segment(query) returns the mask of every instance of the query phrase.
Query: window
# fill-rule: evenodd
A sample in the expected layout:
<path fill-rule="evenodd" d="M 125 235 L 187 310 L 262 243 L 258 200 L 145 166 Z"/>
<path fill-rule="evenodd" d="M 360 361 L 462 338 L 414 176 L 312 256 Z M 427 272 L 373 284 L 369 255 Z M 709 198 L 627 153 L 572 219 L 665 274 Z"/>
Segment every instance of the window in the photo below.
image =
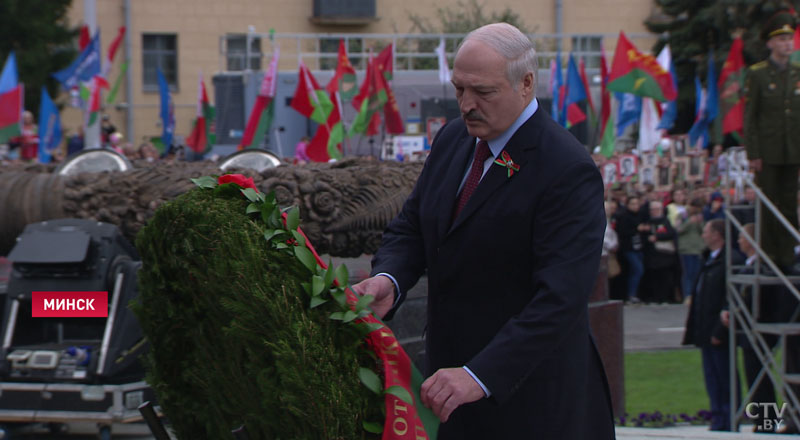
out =
<path fill-rule="evenodd" d="M 600 66 L 600 56 L 602 40 L 600 36 L 576 36 L 572 38 L 572 52 L 576 54 L 577 57 L 582 57 L 585 59 L 586 69 L 599 68 Z"/>
<path fill-rule="evenodd" d="M 320 57 L 319 65 L 321 70 L 336 70 L 338 59 L 339 38 L 321 38 L 319 42 L 319 51 L 324 54 L 333 53 L 333 57 Z M 346 42 L 347 51 L 350 56 L 348 58 L 355 69 L 359 69 L 361 64 L 361 57 L 355 57 L 351 55 L 362 52 L 362 38 L 348 38 Z"/>
<path fill-rule="evenodd" d="M 227 67 L 227 71 L 240 71 L 248 68 L 245 60 L 248 56 L 247 45 L 248 35 L 244 34 L 228 34 L 226 37 L 226 45 Z M 261 61 L 262 57 L 261 48 L 261 38 L 256 36 L 250 36 L 249 69 L 254 70 L 261 70 Z"/>
<path fill-rule="evenodd" d="M 158 90 L 157 69 L 160 68 L 171 90 L 176 91 L 178 87 L 177 44 L 177 36 L 174 34 L 143 34 L 143 90 L 148 91 L 153 91 Z"/>

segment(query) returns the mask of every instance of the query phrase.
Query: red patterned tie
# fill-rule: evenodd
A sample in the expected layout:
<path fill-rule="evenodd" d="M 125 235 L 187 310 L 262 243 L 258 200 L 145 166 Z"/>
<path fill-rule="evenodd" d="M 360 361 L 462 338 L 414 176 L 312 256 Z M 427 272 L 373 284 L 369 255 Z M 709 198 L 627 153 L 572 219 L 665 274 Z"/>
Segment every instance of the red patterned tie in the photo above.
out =
<path fill-rule="evenodd" d="M 474 192 L 480 181 L 483 173 L 484 163 L 492 154 L 486 141 L 482 140 L 478 142 L 472 165 L 469 173 L 462 189 L 458 197 L 452 218 L 454 221 L 465 205 Z"/>

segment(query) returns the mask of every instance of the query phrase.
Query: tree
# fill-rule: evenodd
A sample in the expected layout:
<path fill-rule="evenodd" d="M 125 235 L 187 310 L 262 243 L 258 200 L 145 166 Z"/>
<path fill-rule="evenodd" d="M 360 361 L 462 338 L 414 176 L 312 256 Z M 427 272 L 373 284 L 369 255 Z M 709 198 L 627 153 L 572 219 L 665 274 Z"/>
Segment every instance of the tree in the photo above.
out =
<path fill-rule="evenodd" d="M 72 0 L 1 0 L 0 5 L 0 63 L 4 62 L 12 49 L 16 55 L 20 81 L 25 84 L 25 107 L 36 115 L 38 113 L 42 86 L 46 86 L 51 96 L 57 95 L 59 84 L 50 74 L 68 66 L 78 54 L 73 44 L 78 33 L 77 28 L 71 28 L 67 21 L 66 14 Z"/>
<path fill-rule="evenodd" d="M 774 13 L 781 9 L 800 8 L 800 0 L 655 0 L 656 5 L 660 10 L 645 21 L 646 27 L 652 32 L 661 35 L 653 47 L 653 53 L 658 53 L 665 45 L 669 43 L 678 78 L 679 93 L 678 104 L 678 118 L 672 132 L 685 134 L 694 121 L 694 81 L 695 75 L 705 81 L 709 52 L 713 51 L 715 66 L 719 73 L 726 58 L 732 42 L 734 33 L 743 31 L 744 51 L 745 61 L 748 65 L 764 59 L 768 53 L 764 43 L 760 38 L 761 28 Z"/>
<path fill-rule="evenodd" d="M 412 32 L 416 32 L 432 34 L 447 33 L 464 34 L 484 25 L 497 22 L 503 22 L 513 25 L 518 28 L 524 33 L 529 33 L 519 15 L 508 7 L 500 12 L 492 12 L 489 16 L 484 11 L 484 5 L 475 0 L 457 0 L 455 7 L 438 8 L 436 13 L 439 23 L 433 24 L 429 18 L 414 14 L 409 15 L 412 25 Z M 420 54 L 432 52 L 439 43 L 439 39 L 419 39 L 417 50 Z M 415 59 L 414 68 L 419 69 L 436 69 L 438 65 L 436 59 Z M 446 52 L 454 52 L 459 42 L 452 40 L 446 40 Z"/>

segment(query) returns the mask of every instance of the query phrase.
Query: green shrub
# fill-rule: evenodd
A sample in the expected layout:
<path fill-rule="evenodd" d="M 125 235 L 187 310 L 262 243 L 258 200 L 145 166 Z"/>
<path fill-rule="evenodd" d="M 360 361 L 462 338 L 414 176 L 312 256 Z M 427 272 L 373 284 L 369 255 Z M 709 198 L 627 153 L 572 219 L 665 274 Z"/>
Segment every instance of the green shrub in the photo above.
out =
<path fill-rule="evenodd" d="M 244 212 L 249 202 L 238 194 L 224 198 L 211 190 L 197 188 L 162 206 L 138 236 L 136 243 L 144 263 L 139 275 L 141 299 L 132 306 L 152 347 L 146 359 L 148 367 L 147 382 L 154 388 L 164 412 L 178 437 L 183 440 L 232 438 L 230 430 L 244 423 L 252 439 L 342 439 L 379 438 L 363 430 L 362 422 L 383 422 L 383 397 L 367 390 L 359 381 L 359 366 L 378 371 L 378 363 L 363 346 L 363 336 L 353 326 L 329 319 L 334 301 L 309 310 L 309 296 L 300 285 L 310 279 L 310 272 L 289 252 L 273 249 L 264 238 L 265 224 L 251 220 Z"/>

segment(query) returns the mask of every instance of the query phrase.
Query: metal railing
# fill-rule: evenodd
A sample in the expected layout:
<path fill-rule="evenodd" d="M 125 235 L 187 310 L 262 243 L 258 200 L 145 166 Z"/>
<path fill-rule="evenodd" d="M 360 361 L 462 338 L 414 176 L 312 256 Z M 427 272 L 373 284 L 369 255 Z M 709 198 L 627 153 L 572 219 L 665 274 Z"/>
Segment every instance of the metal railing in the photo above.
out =
<path fill-rule="evenodd" d="M 442 38 L 445 42 L 446 54 L 451 61 L 455 54 L 456 47 L 466 34 L 443 33 L 439 34 L 407 33 L 378 34 L 372 33 L 281 33 L 265 34 L 252 31 L 246 34 L 245 49 L 228 50 L 228 37 L 240 38 L 242 34 L 221 35 L 219 39 L 219 67 L 221 72 L 227 71 L 229 57 L 242 58 L 236 64 L 249 67 L 254 63 L 264 68 L 268 64 L 264 58 L 273 53 L 276 46 L 280 47 L 282 60 L 303 61 L 313 70 L 333 70 L 336 64 L 338 40 L 342 39 L 348 49 L 348 55 L 357 70 L 364 69 L 371 49 L 376 53 L 391 42 L 394 48 L 393 65 L 395 70 L 419 70 L 436 69 L 434 49 Z M 550 60 L 555 58 L 559 47 L 563 47 L 562 62 L 566 67 L 568 53 L 587 58 L 587 68 L 599 65 L 601 47 L 605 47 L 608 63 L 613 57 L 612 45 L 607 45 L 605 41 L 612 41 L 616 44 L 618 33 L 583 33 L 543 34 L 528 34 L 537 49 L 540 69 L 548 69 Z M 628 33 L 627 37 L 643 52 L 648 53 L 651 45 L 659 35 L 648 33 Z M 260 39 L 261 52 L 251 52 L 252 41 Z M 337 42 L 324 50 L 321 46 L 326 42 Z M 431 60 L 433 65 L 423 64 L 421 60 Z M 352 46 L 358 46 L 361 50 L 352 50 Z"/>
<path fill-rule="evenodd" d="M 797 228 L 788 221 L 755 183 L 751 174 L 747 173 L 746 164 L 735 159 L 736 153 L 730 152 L 728 180 L 722 183 L 725 190 L 725 218 L 726 250 L 725 257 L 727 296 L 730 315 L 729 326 L 729 358 L 731 401 L 730 419 L 735 431 L 746 415 L 748 404 L 763 380 L 770 380 L 785 403 L 788 403 L 788 416 L 796 428 L 800 426 L 800 397 L 793 386 L 800 383 L 800 372 L 787 372 L 787 336 L 800 335 L 800 324 L 797 319 L 800 314 L 800 308 L 796 309 L 787 322 L 761 322 L 760 300 L 762 294 L 778 295 L 783 293 L 778 291 L 762 292 L 761 287 L 766 285 L 783 287 L 800 302 L 800 277 L 787 275 L 761 247 L 761 226 L 765 212 L 775 216 L 783 227 L 800 243 L 800 237 Z M 762 366 L 752 385 L 746 384 L 749 388 L 738 401 L 737 391 L 740 378 L 737 373 L 737 333 L 746 338 Z M 734 230 L 754 248 L 757 258 L 751 267 L 733 265 L 733 247 L 732 238 Z M 737 193 L 747 188 L 752 189 L 756 196 L 754 205 L 731 205 L 730 188 L 735 188 Z M 749 234 L 734 213 L 743 209 L 754 209 L 754 237 Z M 783 360 L 779 363 L 777 354 L 766 340 L 765 335 L 777 336 L 775 347 L 781 347 Z M 749 305 L 746 298 L 749 294 Z"/>

